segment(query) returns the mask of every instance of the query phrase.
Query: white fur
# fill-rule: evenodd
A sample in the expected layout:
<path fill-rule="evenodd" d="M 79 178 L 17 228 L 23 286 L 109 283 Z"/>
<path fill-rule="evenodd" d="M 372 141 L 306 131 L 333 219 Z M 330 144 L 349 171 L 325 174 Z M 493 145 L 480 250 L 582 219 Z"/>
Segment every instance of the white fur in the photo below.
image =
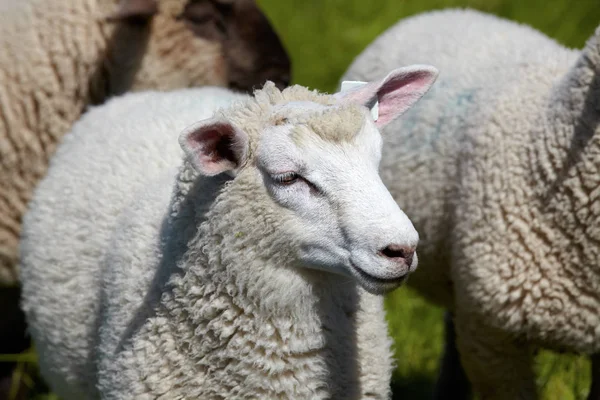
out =
<path fill-rule="evenodd" d="M 23 304 L 39 356 L 43 375 L 63 399 L 238 398 L 388 398 L 392 367 L 391 356 L 381 297 L 365 292 L 352 278 L 330 272 L 349 271 L 351 260 L 366 272 L 382 278 L 405 276 L 416 267 L 416 258 L 409 267 L 391 262 L 376 252 L 391 241 L 404 246 L 416 246 L 417 233 L 386 190 L 377 174 L 382 142 L 366 107 L 337 105 L 334 98 L 294 86 L 281 93 L 271 84 L 250 99 L 216 88 L 160 93 L 130 94 L 91 110 L 75 125 L 58 150 L 46 178 L 39 184 L 24 222 L 22 245 Z M 234 123 L 249 139 L 239 156 L 248 163 L 216 177 L 201 176 L 195 169 L 216 159 L 193 157 L 203 146 L 188 146 L 192 131 L 209 126 L 193 123 L 213 115 L 217 108 L 239 100 L 234 106 L 218 112 L 216 118 Z M 313 132 L 312 119 L 344 112 L 359 124 L 339 123 L 339 128 L 355 129 L 346 141 L 329 141 Z M 315 194 L 304 180 L 284 187 L 269 180 L 294 167 L 322 190 Z M 359 274 L 359 282 L 370 290 L 380 292 L 398 286 L 400 281 L 385 286 Z M 181 167 L 183 153 L 177 143 L 179 131 L 187 160 Z M 273 123 L 281 117 L 287 118 L 288 123 Z"/>
<path fill-rule="evenodd" d="M 98 340 L 96 329 L 101 308 L 108 302 L 118 308 L 122 325 L 134 315 L 153 276 L 151 259 L 158 255 L 137 250 L 150 245 L 160 226 L 161 214 L 166 209 L 172 190 L 172 185 L 182 153 L 177 141 L 177 133 L 193 122 L 210 116 L 216 108 L 244 98 L 223 89 L 207 88 L 175 91 L 167 96 L 156 91 L 128 95 L 110 100 L 106 106 L 94 107 L 75 125 L 72 132 L 66 135 L 51 163 L 49 174 L 37 188 L 29 212 L 24 220 L 22 273 L 24 304 L 33 337 L 40 356 L 40 365 L 44 376 L 61 397 L 67 399 L 85 399 L 94 391 L 96 362 L 92 351 Z M 138 260 L 111 274 L 100 270 L 118 232 L 127 232 L 127 225 L 117 228 L 128 220 L 127 215 L 137 211 L 147 221 L 154 221 L 140 227 L 126 239 Z M 109 291 L 123 289 L 120 295 L 103 299 L 102 282 L 106 279 Z M 149 181 L 167 182 L 152 188 Z M 166 203 L 162 210 L 159 204 L 161 200 Z"/>
<path fill-rule="evenodd" d="M 535 399 L 532 357 L 536 346 L 593 354 L 600 351 L 600 209 L 598 205 L 600 178 L 600 85 L 600 30 L 591 38 L 583 52 L 566 49 L 533 29 L 474 11 L 452 10 L 428 13 L 401 21 L 381 36 L 357 58 L 342 79 L 370 80 L 384 75 L 387 70 L 398 65 L 424 62 L 433 63 L 441 70 L 439 82 L 414 110 L 382 131 L 387 138 L 382 163 L 382 178 L 401 207 L 410 215 L 421 236 L 419 269 L 410 282 L 430 299 L 455 313 L 459 348 L 467 373 L 483 399 Z"/>

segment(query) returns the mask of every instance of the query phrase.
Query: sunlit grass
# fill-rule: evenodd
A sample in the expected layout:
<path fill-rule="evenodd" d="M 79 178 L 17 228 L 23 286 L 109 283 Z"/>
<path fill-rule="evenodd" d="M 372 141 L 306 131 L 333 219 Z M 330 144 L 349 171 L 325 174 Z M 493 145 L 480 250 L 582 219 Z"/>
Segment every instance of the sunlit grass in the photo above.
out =
<path fill-rule="evenodd" d="M 339 78 L 349 64 L 374 38 L 401 18 L 430 10 L 451 7 L 468 7 L 496 14 L 519 22 L 526 23 L 546 33 L 569 47 L 581 47 L 600 22 L 600 9 L 597 0 L 397 0 L 257 0 L 271 19 L 291 54 L 294 70 L 294 82 L 327 91 L 335 89 Z"/>
<path fill-rule="evenodd" d="M 4 362 L 17 363 L 12 376 L 11 389 L 8 394 L 8 398 L 3 400 L 15 400 L 24 398 L 20 395 L 22 392 L 26 393 L 26 398 L 34 400 L 60 400 L 56 395 L 49 393 L 47 387 L 40 377 L 37 368 L 38 359 L 34 349 L 31 348 L 20 354 L 6 354 L 0 355 L 0 363 Z"/>
<path fill-rule="evenodd" d="M 393 292 L 386 300 L 390 333 L 394 339 L 397 366 L 394 377 L 394 385 L 400 398 L 421 399 L 431 399 L 431 393 L 438 367 L 438 359 L 442 351 L 443 325 L 443 310 L 429 304 L 408 287 Z M 582 400 L 586 398 L 590 382 L 590 371 L 589 362 L 586 357 L 571 355 L 560 355 L 547 351 L 541 351 L 536 358 L 537 382 L 543 400 Z"/>

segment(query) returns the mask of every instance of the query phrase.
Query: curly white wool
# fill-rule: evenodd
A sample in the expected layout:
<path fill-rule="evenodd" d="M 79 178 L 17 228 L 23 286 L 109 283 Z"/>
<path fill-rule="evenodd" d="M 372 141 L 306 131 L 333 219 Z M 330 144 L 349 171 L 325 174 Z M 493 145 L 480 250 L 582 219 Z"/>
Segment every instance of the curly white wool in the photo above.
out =
<path fill-rule="evenodd" d="M 24 222 L 22 256 L 23 306 L 39 356 L 42 374 L 63 399 L 226 398 L 387 398 L 393 364 L 381 296 L 370 294 L 356 284 L 378 293 L 397 287 L 417 265 L 412 253 L 419 236 L 387 191 L 376 172 L 381 153 L 381 136 L 363 103 L 385 94 L 383 119 L 391 121 L 424 94 L 435 79 L 436 69 L 419 66 L 396 70 L 385 79 L 338 97 L 320 94 L 296 85 L 281 92 L 270 82 L 251 99 L 215 88 L 124 95 L 88 112 L 65 137 L 35 193 Z M 275 183 L 273 176 L 279 166 L 285 171 L 300 165 L 307 179 L 288 185 Z M 380 252 L 390 241 L 397 247 L 388 256 Z M 181 165 L 183 154 L 176 137 L 178 133 L 188 160 Z M 227 147 L 217 145 L 215 138 L 232 141 Z M 378 201 L 377 210 L 363 206 Z"/>
<path fill-rule="evenodd" d="M 588 42 L 583 51 L 569 50 L 531 28 L 470 10 L 449 10 L 423 14 L 400 22 L 376 40 L 353 63 L 342 79 L 367 80 L 374 79 L 395 64 L 433 62 L 441 71 L 438 84 L 415 109 L 383 131 L 389 138 L 382 161 L 382 178 L 402 208 L 409 214 L 420 234 L 420 269 L 409 282 L 427 297 L 455 313 L 459 350 L 468 375 L 484 399 L 534 399 L 535 388 L 531 362 L 534 349 L 539 346 L 592 354 L 600 351 L 600 216 L 599 199 L 600 189 L 600 29 Z"/>

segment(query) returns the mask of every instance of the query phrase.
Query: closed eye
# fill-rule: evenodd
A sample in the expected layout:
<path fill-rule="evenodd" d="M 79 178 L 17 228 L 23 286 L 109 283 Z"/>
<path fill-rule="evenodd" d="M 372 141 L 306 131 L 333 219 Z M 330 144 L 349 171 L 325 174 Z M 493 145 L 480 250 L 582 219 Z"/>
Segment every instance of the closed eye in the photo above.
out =
<path fill-rule="evenodd" d="M 301 179 L 300 175 L 294 172 L 286 172 L 280 174 L 272 175 L 272 177 L 273 181 L 281 185 L 290 185 L 296 182 L 300 179 Z"/>
<path fill-rule="evenodd" d="M 319 194 L 323 192 L 314 184 L 310 181 L 303 177 L 297 173 L 293 172 L 286 172 L 284 173 L 271 175 L 271 179 L 277 184 L 281 186 L 290 186 L 296 183 L 303 182 L 307 184 L 313 194 Z"/>
<path fill-rule="evenodd" d="M 196 32 L 202 36 L 211 36 L 212 30 L 217 30 L 221 35 L 225 33 L 227 29 L 219 11 L 217 11 L 215 5 L 205 2 L 194 2 L 192 3 L 188 3 L 181 14 L 176 17 L 176 19 L 185 21 L 191 24 L 194 27 L 200 30 Z"/>

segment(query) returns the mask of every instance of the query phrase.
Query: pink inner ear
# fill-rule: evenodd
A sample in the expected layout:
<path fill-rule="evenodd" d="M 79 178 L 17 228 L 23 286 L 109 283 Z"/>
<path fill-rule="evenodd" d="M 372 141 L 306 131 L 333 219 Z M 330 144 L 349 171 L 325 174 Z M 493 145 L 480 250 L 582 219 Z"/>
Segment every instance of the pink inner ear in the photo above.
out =
<path fill-rule="evenodd" d="M 414 65 L 411 66 L 399 68 L 390 72 L 386 77 L 379 81 L 369 83 L 354 89 L 337 93 L 335 96 L 342 103 L 352 102 L 371 107 L 373 106 L 375 101 L 379 101 L 378 110 L 378 117 L 375 124 L 380 128 L 385 126 L 406 111 L 427 92 L 436 79 L 438 72 L 436 68 L 426 65 Z"/>
<path fill-rule="evenodd" d="M 235 156 L 231 147 L 232 143 L 232 137 L 228 135 L 221 135 L 215 131 L 210 131 L 206 133 L 204 140 L 205 152 L 201 153 L 204 163 L 210 166 L 218 166 L 230 169 L 235 168 L 236 161 L 235 160 Z"/>
<path fill-rule="evenodd" d="M 219 121 L 208 121 L 194 128 L 185 136 L 184 145 L 184 149 L 197 170 L 205 175 L 212 176 L 239 167 L 244 153 L 245 146 L 243 138 L 238 136 L 245 135 L 227 122 Z"/>
<path fill-rule="evenodd" d="M 366 105 L 376 97 L 379 88 L 380 82 L 371 82 L 355 89 L 343 92 L 338 93 L 337 95 L 340 100 L 345 103 L 353 103 L 357 104 Z"/>
<path fill-rule="evenodd" d="M 376 122 L 377 127 L 383 127 L 396 118 L 405 112 L 425 94 L 435 80 L 436 76 L 429 71 L 414 71 L 404 74 L 400 74 L 392 77 L 385 81 L 378 91 L 379 107 L 379 116 Z"/>

